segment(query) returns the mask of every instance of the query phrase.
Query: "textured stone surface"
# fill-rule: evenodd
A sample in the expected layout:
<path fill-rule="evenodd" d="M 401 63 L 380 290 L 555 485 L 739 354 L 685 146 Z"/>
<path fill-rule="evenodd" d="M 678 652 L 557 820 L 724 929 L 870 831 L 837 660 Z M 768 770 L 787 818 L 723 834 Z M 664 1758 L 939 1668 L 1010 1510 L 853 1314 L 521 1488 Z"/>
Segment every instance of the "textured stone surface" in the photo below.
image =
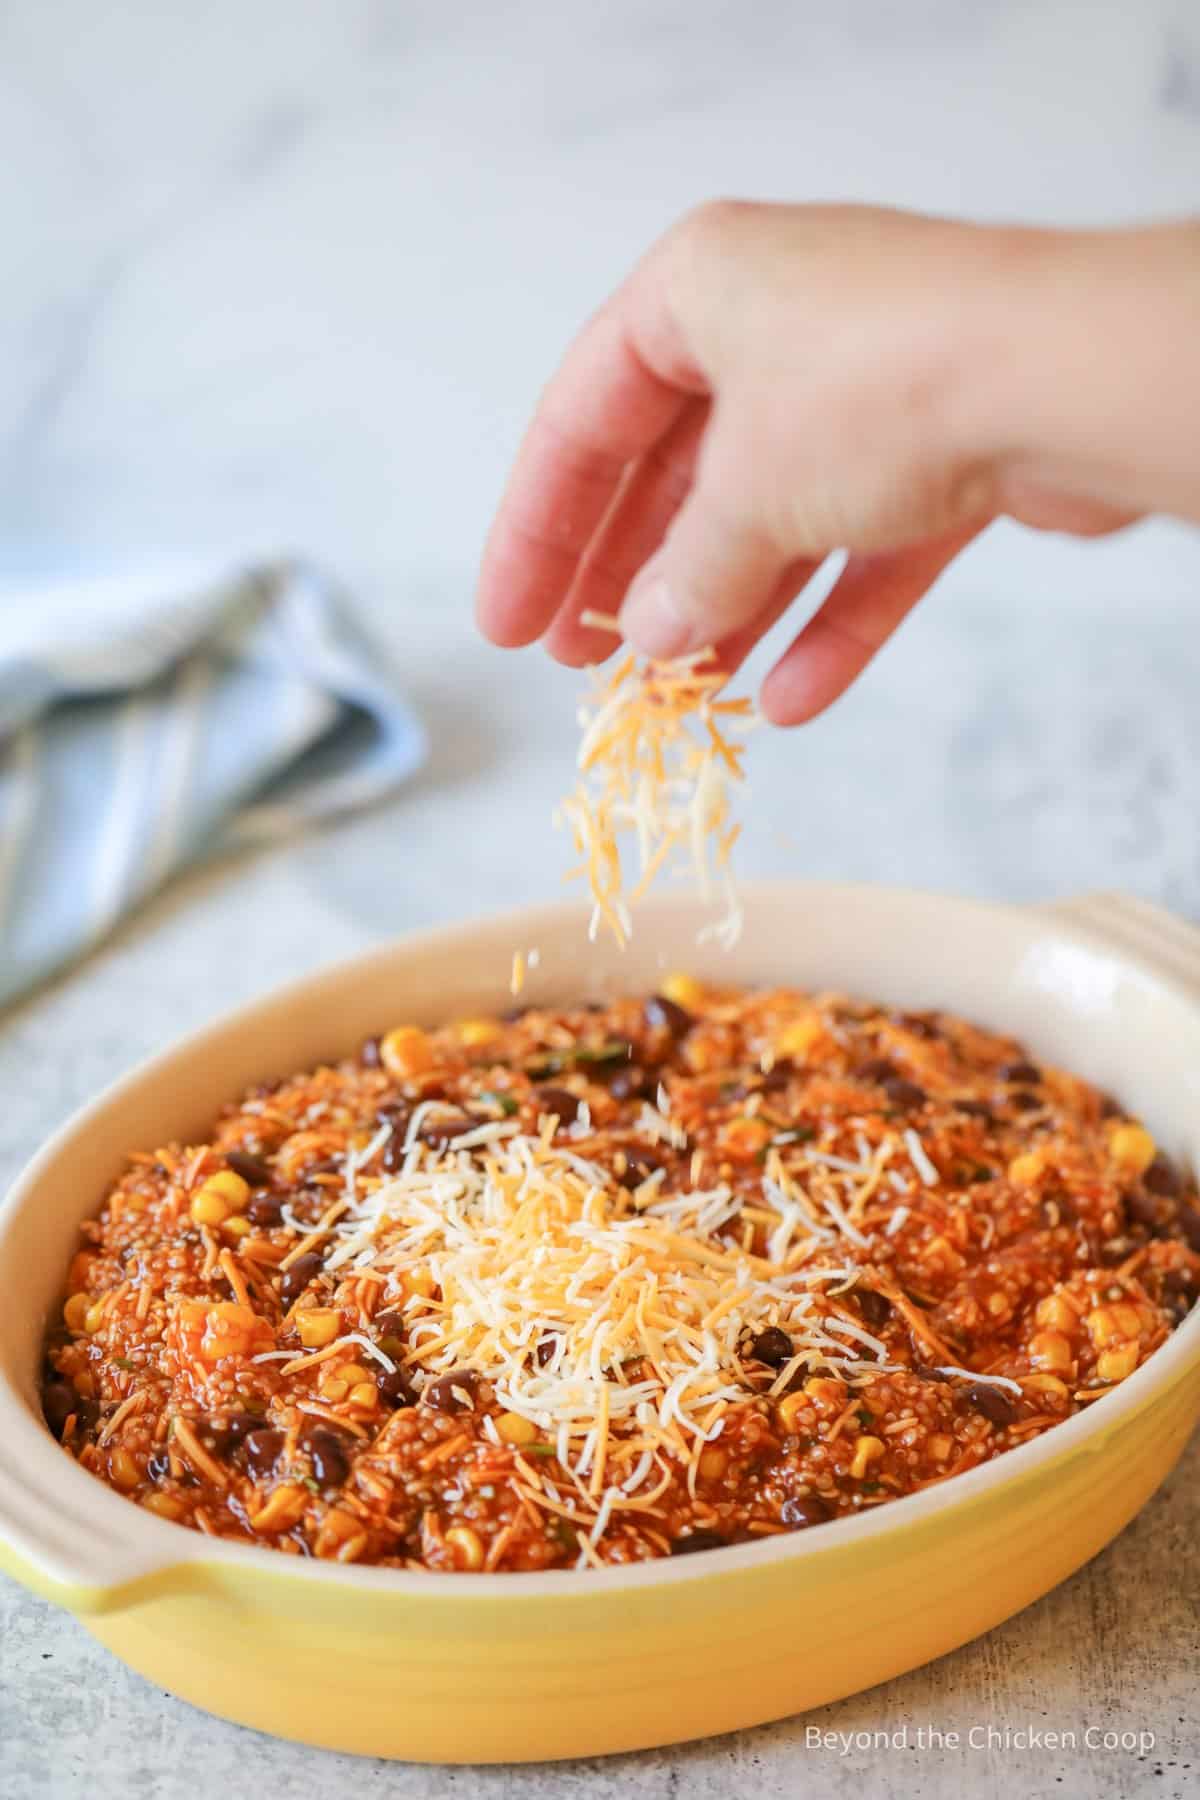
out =
<path fill-rule="evenodd" d="M 9 252 L 0 300 L 0 507 L 6 568 L 109 567 L 169 548 L 299 547 L 343 570 L 436 734 L 432 766 L 394 805 L 317 837 L 195 875 L 155 903 L 80 969 L 10 1014 L 0 1045 L 0 1174 L 7 1176 L 69 1110 L 152 1048 L 253 993 L 410 926 L 552 895 L 564 856 L 546 821 L 570 765 L 576 681 L 535 655 L 508 660 L 474 640 L 468 600 L 476 548 L 523 416 L 559 345 L 646 239 L 684 205 L 713 192 L 866 197 L 990 214 L 1107 219 L 1193 205 L 1200 140 L 1200 43 L 1188 0 L 1046 0 L 1040 5 L 719 6 L 715 0 L 588 8 L 586 26 L 546 0 L 520 8 L 217 0 L 183 24 L 169 10 L 13 0 L 0 20 L 0 201 Z M 757 739 L 743 869 L 892 880 L 1025 900 L 1101 885 L 1138 891 L 1200 917 L 1200 648 L 1195 627 L 1200 551 L 1196 534 L 1158 522 L 1105 545 L 1079 546 L 1000 529 L 970 552 L 849 699 L 803 735 Z M 1063 1795 L 1089 1800 L 1196 1791 L 1196 1446 L 1166 1490 L 1110 1550 L 1056 1593 L 975 1646 L 817 1717 L 662 1753 L 538 1770 L 447 1771 L 359 1764 L 277 1743 L 203 1717 L 125 1672 L 64 1616 L 0 1583 L 0 1792 L 9 1800 L 226 1795 L 416 1797 L 717 1797 Z M 1074 1730 L 1078 1748 L 806 1748 L 806 1723 L 841 1732 Z M 1155 1733 L 1148 1760 L 1084 1745 L 1087 1727 Z"/>

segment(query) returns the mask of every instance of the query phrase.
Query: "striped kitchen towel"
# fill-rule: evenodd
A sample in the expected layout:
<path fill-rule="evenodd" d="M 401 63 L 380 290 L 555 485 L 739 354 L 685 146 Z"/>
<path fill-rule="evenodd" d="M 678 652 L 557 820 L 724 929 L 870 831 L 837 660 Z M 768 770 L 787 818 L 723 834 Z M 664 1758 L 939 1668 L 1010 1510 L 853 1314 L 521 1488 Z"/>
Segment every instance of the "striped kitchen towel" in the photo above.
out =
<path fill-rule="evenodd" d="M 193 581 L 92 583 L 0 597 L 0 1005 L 102 938 L 123 915 L 185 864 L 224 849 L 272 838 L 386 795 L 421 763 L 426 749 L 423 729 L 381 669 L 378 651 L 354 629 L 329 578 L 310 567 L 289 561 Z"/>

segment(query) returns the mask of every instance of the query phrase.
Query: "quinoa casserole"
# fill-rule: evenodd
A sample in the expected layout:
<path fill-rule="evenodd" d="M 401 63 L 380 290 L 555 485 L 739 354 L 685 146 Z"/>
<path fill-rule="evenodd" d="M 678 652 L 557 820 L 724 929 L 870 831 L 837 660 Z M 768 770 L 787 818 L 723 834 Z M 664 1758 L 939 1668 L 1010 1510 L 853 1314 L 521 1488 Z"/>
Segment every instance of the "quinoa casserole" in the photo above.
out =
<path fill-rule="evenodd" d="M 43 1401 L 47 1425 L 81 1466 L 148 1511 L 215 1536 L 343 1562 L 447 1571 L 525 1571 L 628 1563 L 820 1526 L 955 1477 L 1102 1401 L 1164 1342 L 1200 1293 L 1200 1209 L 1194 1184 L 1164 1159 L 1148 1132 L 1082 1079 L 1031 1062 L 1020 1045 L 940 1012 L 901 1013 L 829 995 L 706 988 L 680 974 L 651 996 L 461 1021 L 431 1032 L 400 1024 L 347 1059 L 253 1089 L 219 1116 L 206 1141 L 133 1154 L 71 1262 L 61 1323 L 49 1334 Z"/>

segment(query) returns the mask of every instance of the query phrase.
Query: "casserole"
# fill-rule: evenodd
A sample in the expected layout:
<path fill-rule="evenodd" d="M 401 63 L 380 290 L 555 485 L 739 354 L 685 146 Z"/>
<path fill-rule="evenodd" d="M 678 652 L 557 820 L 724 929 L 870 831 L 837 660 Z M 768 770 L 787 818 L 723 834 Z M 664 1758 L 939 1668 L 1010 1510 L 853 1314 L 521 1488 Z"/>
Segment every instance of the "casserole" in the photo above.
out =
<path fill-rule="evenodd" d="M 159 1684 L 223 1716 L 304 1741 L 370 1754 L 462 1762 L 577 1756 L 640 1747 L 735 1728 L 824 1703 L 913 1667 L 979 1634 L 1048 1590 L 1111 1540 L 1170 1471 L 1200 1410 L 1200 1332 L 1195 1315 L 1116 1393 L 1027 1446 L 869 1515 L 696 1558 L 601 1570 L 460 1577 L 307 1562 L 198 1535 L 131 1507 L 64 1457 L 40 1422 L 35 1391 L 44 1324 L 56 1305 L 76 1232 L 131 1147 L 193 1132 L 243 1086 L 340 1053 L 399 1014 L 421 1023 L 504 1006 L 513 949 L 536 945 L 541 959 L 522 999 L 560 1001 L 587 988 L 643 989 L 681 961 L 718 982 L 835 986 L 896 1005 L 941 1007 L 1024 1039 L 1033 1052 L 1116 1092 L 1174 1157 L 1195 1166 L 1200 1075 L 1200 934 L 1139 903 L 1100 899 L 1029 911 L 866 887 L 776 884 L 746 890 L 746 932 L 736 949 L 692 948 L 702 910 L 690 900 L 646 902 L 629 950 L 582 946 L 579 907 L 555 907 L 414 937 L 305 982 L 213 1026 L 124 1079 L 62 1129 L 16 1183 L 0 1218 L 0 1416 L 8 1453 L 0 1473 L 0 1564 L 40 1593 L 69 1607 L 102 1642 Z"/>

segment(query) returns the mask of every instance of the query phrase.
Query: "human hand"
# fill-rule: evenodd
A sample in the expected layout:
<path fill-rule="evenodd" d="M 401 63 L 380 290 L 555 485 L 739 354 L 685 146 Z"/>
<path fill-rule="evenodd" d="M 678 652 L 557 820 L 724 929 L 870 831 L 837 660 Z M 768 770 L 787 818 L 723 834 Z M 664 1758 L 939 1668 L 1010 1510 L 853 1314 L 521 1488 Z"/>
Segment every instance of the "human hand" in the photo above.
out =
<path fill-rule="evenodd" d="M 546 634 L 547 649 L 569 665 L 604 659 L 614 639 L 584 622 L 586 612 L 619 613 L 624 636 L 645 653 L 666 658 L 713 643 L 731 671 L 784 611 L 833 548 L 850 556 L 830 594 L 765 680 L 762 709 L 778 725 L 810 719 L 842 692 L 959 551 L 1001 512 L 1033 525 L 1089 535 L 1115 529 L 1151 506 L 1198 511 L 1192 416 L 1162 360 L 1175 324 L 1175 353 L 1198 298 L 1199 245 L 1194 225 L 1091 234 L 980 227 L 868 208 L 718 203 L 699 209 L 668 231 L 578 336 L 546 390 L 520 452 L 484 554 L 478 608 L 481 627 L 494 642 L 515 647 Z"/>

